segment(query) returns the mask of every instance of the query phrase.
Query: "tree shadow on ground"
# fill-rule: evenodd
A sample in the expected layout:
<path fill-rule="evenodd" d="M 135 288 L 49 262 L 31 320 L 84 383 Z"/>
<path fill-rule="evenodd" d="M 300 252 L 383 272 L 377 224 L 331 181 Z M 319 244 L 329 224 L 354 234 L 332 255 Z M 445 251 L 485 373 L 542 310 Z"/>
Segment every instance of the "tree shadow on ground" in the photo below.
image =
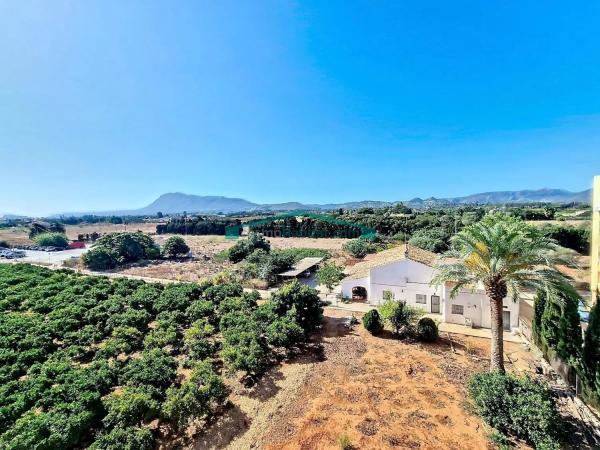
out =
<path fill-rule="evenodd" d="M 280 367 L 275 367 L 262 375 L 254 386 L 248 390 L 246 395 L 251 398 L 264 402 L 274 396 L 279 392 L 280 388 L 277 384 L 277 381 L 283 380 L 284 378 Z"/>
<path fill-rule="evenodd" d="M 221 449 L 227 446 L 233 440 L 237 437 L 243 434 L 246 429 L 248 429 L 251 419 L 236 405 L 230 402 L 226 410 L 210 424 L 200 433 L 194 439 L 194 450 L 212 450 Z"/>

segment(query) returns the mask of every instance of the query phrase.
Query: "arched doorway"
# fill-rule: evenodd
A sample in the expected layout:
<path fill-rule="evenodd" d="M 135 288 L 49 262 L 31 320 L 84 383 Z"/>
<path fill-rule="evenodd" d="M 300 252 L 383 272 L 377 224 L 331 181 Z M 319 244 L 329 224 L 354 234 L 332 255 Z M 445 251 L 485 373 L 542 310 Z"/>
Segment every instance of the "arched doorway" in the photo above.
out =
<path fill-rule="evenodd" d="M 356 286 L 352 288 L 352 300 L 355 301 L 366 301 L 368 296 L 366 288 L 362 286 Z"/>

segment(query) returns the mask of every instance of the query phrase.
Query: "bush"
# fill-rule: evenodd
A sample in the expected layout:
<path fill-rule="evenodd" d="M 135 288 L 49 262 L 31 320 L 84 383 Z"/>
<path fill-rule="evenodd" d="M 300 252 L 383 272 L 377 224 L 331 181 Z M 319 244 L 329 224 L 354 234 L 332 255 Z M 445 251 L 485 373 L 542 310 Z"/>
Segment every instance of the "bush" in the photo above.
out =
<path fill-rule="evenodd" d="M 162 249 L 162 253 L 164 257 L 169 258 L 175 258 L 179 256 L 185 256 L 190 250 L 189 246 L 185 243 L 184 239 L 179 236 L 172 236 L 167 239 L 164 243 Z"/>
<path fill-rule="evenodd" d="M 378 334 L 383 329 L 384 325 L 380 315 L 378 311 L 373 309 L 366 313 L 363 317 L 362 321 L 364 328 L 372 334 Z"/>
<path fill-rule="evenodd" d="M 373 253 L 377 251 L 377 246 L 365 240 L 360 239 L 356 239 L 346 243 L 343 247 L 343 250 L 347 252 L 351 255 L 356 258 L 364 258 L 368 254 Z"/>
<path fill-rule="evenodd" d="M 82 255 L 82 260 L 86 267 L 92 270 L 98 270 L 100 271 L 114 269 L 117 265 L 117 259 L 113 252 L 105 248 L 101 247 L 94 247 L 87 252 Z"/>
<path fill-rule="evenodd" d="M 527 376 L 520 377 L 510 374 L 506 375 L 498 372 L 481 373 L 474 376 L 469 383 L 469 392 L 478 412 L 487 423 L 502 433 L 517 437 L 524 440 L 538 449 L 550 450 L 559 449 L 558 436 L 561 424 L 551 394 L 544 384 Z"/>
<path fill-rule="evenodd" d="M 269 344 L 274 347 L 279 347 L 288 349 L 303 341 L 304 335 L 304 331 L 300 325 L 295 320 L 296 313 L 293 307 L 286 316 L 275 320 L 267 326 L 266 333 L 266 337 Z"/>
<path fill-rule="evenodd" d="M 56 232 L 49 232 L 47 233 L 43 233 L 36 235 L 33 239 L 35 243 L 39 246 L 46 247 L 53 247 L 64 248 L 68 247 L 69 242 L 65 234 Z"/>
<path fill-rule="evenodd" d="M 160 404 L 152 398 L 150 394 L 142 388 L 136 388 L 126 387 L 120 392 L 114 392 L 103 399 L 103 403 L 108 413 L 103 420 L 104 425 L 108 427 L 114 427 L 119 426 L 124 427 L 138 425 L 143 421 L 152 420 L 157 414 L 159 410 Z"/>
<path fill-rule="evenodd" d="M 90 450 L 150 450 L 154 448 L 154 439 L 152 433 L 148 428 L 131 426 L 133 427 L 118 427 L 108 431 L 102 432 L 96 440 L 90 445 Z"/>
<path fill-rule="evenodd" d="M 4 240 L 0 240 L 0 248 L 8 248 L 9 246 L 8 242 Z"/>
<path fill-rule="evenodd" d="M 197 417 L 204 418 L 211 415 L 217 407 L 223 405 L 227 397 L 227 391 L 223 382 L 219 376 L 215 373 L 208 362 L 205 361 L 197 363 L 193 370 L 190 379 L 182 384 L 180 387 L 172 387 L 167 390 L 167 398 L 164 404 L 164 413 L 181 431 L 189 424 L 190 420 Z"/>
<path fill-rule="evenodd" d="M 215 352 L 215 343 L 210 338 L 215 332 L 215 328 L 206 321 L 206 319 L 200 319 L 194 323 L 191 327 L 184 332 L 184 341 L 185 347 L 189 355 L 192 359 L 201 360 L 209 357 Z"/>
<path fill-rule="evenodd" d="M 439 334 L 438 327 L 436 323 L 433 319 L 427 317 L 423 317 L 418 321 L 417 328 L 417 336 L 419 340 L 426 342 L 433 342 L 437 339 Z"/>
<path fill-rule="evenodd" d="M 175 359 L 160 349 L 153 349 L 142 352 L 141 358 L 130 360 L 124 368 L 120 377 L 120 381 L 128 386 L 150 388 L 160 398 L 164 390 L 171 385 L 175 378 L 177 365 Z"/>
<path fill-rule="evenodd" d="M 422 310 L 420 309 L 409 306 L 403 301 L 388 300 L 380 307 L 380 311 L 382 318 L 391 325 L 395 333 L 401 336 L 401 337 L 413 334 L 415 332 L 414 327 L 416 322 L 423 314 Z"/>

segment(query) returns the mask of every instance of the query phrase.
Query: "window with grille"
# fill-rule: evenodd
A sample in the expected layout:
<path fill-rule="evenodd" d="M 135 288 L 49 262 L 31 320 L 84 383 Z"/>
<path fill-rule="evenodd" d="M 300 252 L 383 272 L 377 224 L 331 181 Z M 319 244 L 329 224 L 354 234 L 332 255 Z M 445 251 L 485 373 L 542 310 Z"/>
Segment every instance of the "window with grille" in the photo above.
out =
<path fill-rule="evenodd" d="M 426 304 L 427 298 L 427 296 L 422 294 L 416 294 L 416 303 L 419 304 Z"/>
<path fill-rule="evenodd" d="M 464 307 L 463 305 L 453 304 L 451 310 L 452 314 L 463 315 L 464 313 Z"/>

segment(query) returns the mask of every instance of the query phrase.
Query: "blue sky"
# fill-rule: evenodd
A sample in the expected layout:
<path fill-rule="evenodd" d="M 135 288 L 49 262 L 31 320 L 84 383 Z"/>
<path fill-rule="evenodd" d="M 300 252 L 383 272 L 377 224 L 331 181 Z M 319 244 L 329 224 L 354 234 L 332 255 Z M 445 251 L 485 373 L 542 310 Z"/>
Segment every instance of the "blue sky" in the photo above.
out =
<path fill-rule="evenodd" d="M 395 200 L 432 196 L 445 197 L 484 191 L 550 187 L 584 190 L 600 170 L 600 2 L 484 2 L 266 1 L 14 1 L 0 2 L 0 212 L 39 214 L 69 210 L 103 210 L 144 206 L 162 193 L 176 191 L 204 195 L 236 196 L 259 202 L 333 202 L 368 199 Z"/>

